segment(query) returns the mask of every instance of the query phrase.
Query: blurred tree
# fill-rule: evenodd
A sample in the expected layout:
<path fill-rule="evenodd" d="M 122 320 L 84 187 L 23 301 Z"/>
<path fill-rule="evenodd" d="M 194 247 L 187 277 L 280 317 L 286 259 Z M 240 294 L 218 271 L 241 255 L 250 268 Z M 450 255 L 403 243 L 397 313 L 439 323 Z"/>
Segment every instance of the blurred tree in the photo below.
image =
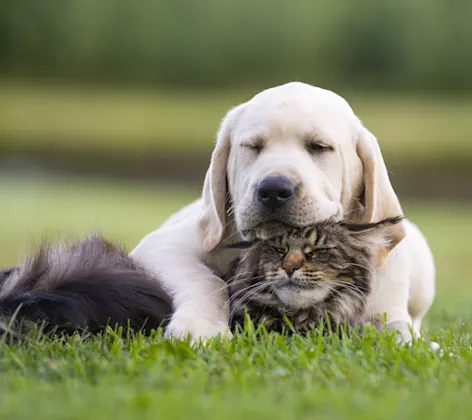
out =
<path fill-rule="evenodd" d="M 472 2 L 463 0 L 374 1 L 368 0 L 308 1 L 289 2 L 280 0 L 240 0 L 236 2 L 217 0 L 190 1 L 186 0 L 159 1 L 145 0 L 1 0 L 0 5 L 0 71 L 5 75 L 67 79 L 79 82 L 128 83 L 202 87 L 276 83 L 299 78 L 316 84 L 358 87 L 440 89 L 472 90 Z"/>

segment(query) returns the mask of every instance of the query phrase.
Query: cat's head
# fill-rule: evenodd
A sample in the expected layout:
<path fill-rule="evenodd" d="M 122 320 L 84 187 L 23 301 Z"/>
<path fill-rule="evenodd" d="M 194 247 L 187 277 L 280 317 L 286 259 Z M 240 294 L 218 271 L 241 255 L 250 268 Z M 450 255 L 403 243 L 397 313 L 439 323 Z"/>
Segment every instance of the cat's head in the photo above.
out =
<path fill-rule="evenodd" d="M 368 294 L 370 291 L 377 255 L 389 240 L 386 233 L 389 226 L 400 222 L 403 218 L 397 217 L 370 224 L 351 224 L 329 221 L 301 229 L 290 230 L 278 237 L 246 244 L 247 251 L 237 269 L 240 277 L 251 276 L 253 283 L 265 284 L 287 308 L 299 309 L 312 306 L 348 288 L 355 288 L 359 293 Z M 236 246 L 243 247 L 243 242 Z"/>

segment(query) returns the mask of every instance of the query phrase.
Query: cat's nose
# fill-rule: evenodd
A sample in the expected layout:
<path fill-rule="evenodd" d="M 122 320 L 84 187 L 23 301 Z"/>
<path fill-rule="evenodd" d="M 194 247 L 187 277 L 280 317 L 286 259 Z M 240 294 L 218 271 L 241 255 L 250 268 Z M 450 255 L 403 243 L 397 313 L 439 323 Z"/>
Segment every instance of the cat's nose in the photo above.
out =
<path fill-rule="evenodd" d="M 286 264 L 285 263 L 282 267 L 282 269 L 288 274 L 286 275 L 292 276 L 295 271 L 300 268 L 300 265 Z"/>
<path fill-rule="evenodd" d="M 266 207 L 272 210 L 274 210 L 278 208 L 295 197 L 295 193 L 296 187 L 295 183 L 285 176 L 270 176 L 265 178 L 258 184 L 256 192 L 258 201 L 262 203 Z"/>
<path fill-rule="evenodd" d="M 293 275 L 294 271 L 296 270 L 295 267 L 289 266 L 287 267 L 283 267 L 284 271 L 290 276 Z"/>
<path fill-rule="evenodd" d="M 282 269 L 290 276 L 298 269 L 302 267 L 304 260 L 304 258 L 302 252 L 298 250 L 290 250 L 290 252 L 286 255 L 282 264 Z"/>

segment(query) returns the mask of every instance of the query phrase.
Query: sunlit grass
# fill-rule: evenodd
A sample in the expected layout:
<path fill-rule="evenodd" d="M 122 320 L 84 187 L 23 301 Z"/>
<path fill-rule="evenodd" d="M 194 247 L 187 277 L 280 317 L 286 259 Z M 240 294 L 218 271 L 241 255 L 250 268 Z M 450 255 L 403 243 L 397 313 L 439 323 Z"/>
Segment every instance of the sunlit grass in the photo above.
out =
<path fill-rule="evenodd" d="M 140 335 L 124 340 L 111 331 L 104 336 L 83 341 L 77 336 L 65 341 L 42 339 L 10 348 L 0 346 L 0 388 L 1 394 L 0 417 L 20 419 L 133 419 L 138 418 L 213 419 L 331 419 L 335 418 L 358 419 L 443 419 L 447 416 L 456 419 L 469 419 L 471 414 L 470 395 L 472 391 L 470 360 L 472 355 L 470 331 L 456 321 L 450 330 L 442 330 L 436 336 L 443 346 L 443 354 L 430 351 L 426 342 L 418 342 L 412 347 L 399 347 L 391 335 L 374 333 L 371 329 L 366 329 L 362 338 L 355 334 L 340 340 L 336 336 L 324 337 L 315 331 L 308 337 L 285 338 L 276 334 L 256 333 L 251 329 L 229 341 L 216 340 L 205 346 L 191 347 L 187 341 L 172 342 L 163 340 L 158 336 L 147 340 Z"/>

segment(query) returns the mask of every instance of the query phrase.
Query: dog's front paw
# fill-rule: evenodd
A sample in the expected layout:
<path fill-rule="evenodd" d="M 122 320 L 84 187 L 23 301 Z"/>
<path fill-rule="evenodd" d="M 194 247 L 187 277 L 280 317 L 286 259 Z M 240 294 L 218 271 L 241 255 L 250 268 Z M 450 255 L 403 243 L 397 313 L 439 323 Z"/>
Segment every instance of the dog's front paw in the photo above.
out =
<path fill-rule="evenodd" d="M 387 322 L 387 326 L 390 331 L 396 333 L 396 338 L 398 343 L 410 346 L 414 343 L 413 339 L 422 340 L 422 339 L 418 332 L 417 334 L 412 334 L 412 330 L 408 322 L 400 321 L 396 321 L 388 323 Z M 435 342 L 430 342 L 429 345 L 430 350 L 437 352 L 440 350 L 440 345 Z"/>
<path fill-rule="evenodd" d="M 396 334 L 396 341 L 400 344 L 411 345 L 413 338 L 411 332 L 411 328 L 408 322 L 404 321 L 392 321 L 387 323 L 387 327 L 389 331 Z"/>
<path fill-rule="evenodd" d="M 214 319 L 210 319 L 197 315 L 192 311 L 177 311 L 173 316 L 170 322 L 167 326 L 164 335 L 165 338 L 171 338 L 183 339 L 190 336 L 193 342 L 196 342 L 201 340 L 206 341 L 211 338 L 220 335 L 231 339 L 232 334 L 229 328 L 228 323 L 221 320 Z"/>

